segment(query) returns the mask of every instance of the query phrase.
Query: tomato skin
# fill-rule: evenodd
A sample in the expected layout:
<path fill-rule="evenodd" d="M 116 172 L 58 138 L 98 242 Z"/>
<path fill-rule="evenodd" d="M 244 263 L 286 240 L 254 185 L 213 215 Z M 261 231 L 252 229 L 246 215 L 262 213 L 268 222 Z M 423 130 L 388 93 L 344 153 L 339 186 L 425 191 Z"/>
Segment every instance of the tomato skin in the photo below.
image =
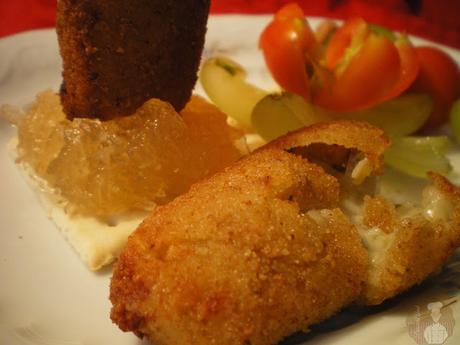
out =
<path fill-rule="evenodd" d="M 260 47 L 263 51 L 265 61 L 275 81 L 287 91 L 299 94 L 307 99 L 310 97 L 310 88 L 309 77 L 305 68 L 309 54 L 313 54 L 317 44 L 314 34 L 305 18 L 302 9 L 296 4 L 289 4 L 281 9 L 275 16 L 274 20 L 265 28 L 261 35 L 259 43 Z"/>
<path fill-rule="evenodd" d="M 305 16 L 304 12 L 300 6 L 296 3 L 289 3 L 278 10 L 275 15 L 275 20 L 281 21 L 286 20 L 288 20 L 296 18 L 304 18 Z"/>
<path fill-rule="evenodd" d="M 433 97 L 434 105 L 432 114 L 422 129 L 426 131 L 437 127 L 447 121 L 450 107 L 455 100 L 460 96 L 460 72 L 457 63 L 448 55 L 442 51 L 433 47 L 424 46 L 415 48 L 420 65 L 420 69 L 416 79 L 411 88 L 414 92 L 427 93 Z"/>
<path fill-rule="evenodd" d="M 261 35 L 259 43 L 264 55 L 265 61 L 275 81 L 285 90 L 302 96 L 328 109 L 340 112 L 352 111 L 370 107 L 399 95 L 411 85 L 419 70 L 418 58 L 414 48 L 405 36 L 397 37 L 390 31 L 383 28 L 379 30 L 359 17 L 350 18 L 333 34 L 326 48 L 320 45 L 304 16 L 302 9 L 296 4 L 291 3 L 280 9 Z"/>
<path fill-rule="evenodd" d="M 398 80 L 393 87 L 380 101 L 385 101 L 394 98 L 398 96 L 409 88 L 416 78 L 419 72 L 420 66 L 419 61 L 415 47 L 411 43 L 411 42 L 404 37 L 395 42 L 395 45 L 398 51 L 400 59 L 400 74 Z"/>
<path fill-rule="evenodd" d="M 361 45 L 367 37 L 375 31 L 375 24 L 373 29 L 361 17 L 353 17 L 345 21 L 345 22 L 339 30 L 333 36 L 326 50 L 325 57 L 326 66 L 331 69 L 339 67 L 341 62 L 346 54 L 346 50 Z M 396 39 L 395 35 L 390 31 L 384 28 L 380 28 L 388 31 L 390 35 L 387 35 L 394 43 L 399 55 L 400 63 L 400 68 L 399 77 L 392 88 L 385 94 L 381 95 L 380 99 L 375 99 L 375 102 L 382 102 L 398 96 L 410 86 L 416 78 L 419 69 L 418 58 L 415 50 L 410 41 L 404 35 Z"/>
<path fill-rule="evenodd" d="M 400 60 L 398 52 L 393 43 L 385 37 L 371 34 L 366 39 L 360 49 L 347 65 L 341 74 L 337 76 L 328 84 L 326 83 L 323 88 L 317 90 L 313 98 L 315 103 L 328 109 L 336 111 L 351 111 L 365 108 L 377 104 L 392 88 L 398 80 L 400 73 Z"/>
<path fill-rule="evenodd" d="M 369 29 L 367 23 L 361 17 L 352 17 L 345 22 L 333 35 L 327 47 L 325 54 L 325 61 L 327 68 L 334 69 L 343 57 L 347 48 L 351 45 L 355 44 L 356 45 L 362 43 L 369 33 Z"/>

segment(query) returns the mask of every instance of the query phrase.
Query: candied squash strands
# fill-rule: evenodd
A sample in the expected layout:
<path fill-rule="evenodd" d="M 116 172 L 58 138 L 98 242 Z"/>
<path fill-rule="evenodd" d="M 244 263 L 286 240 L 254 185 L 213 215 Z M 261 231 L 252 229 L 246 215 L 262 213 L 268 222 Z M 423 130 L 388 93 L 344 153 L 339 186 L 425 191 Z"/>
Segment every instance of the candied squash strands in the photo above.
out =
<path fill-rule="evenodd" d="M 82 118 L 71 121 L 65 118 L 57 95 L 48 91 L 40 94 L 25 118 L 19 125 L 18 138 L 18 157 L 20 162 L 30 165 L 38 176 L 47 181 L 52 188 L 56 188 L 69 203 L 69 210 L 76 213 L 98 216 L 108 216 L 134 210 L 150 209 L 156 203 L 163 203 L 186 191 L 192 183 L 221 169 L 240 157 L 240 153 L 234 145 L 235 138 L 242 134 L 227 125 L 225 115 L 204 100 L 194 97 L 183 111 L 183 118 L 167 103 L 154 99 L 147 102 L 132 115 L 107 121 Z"/>

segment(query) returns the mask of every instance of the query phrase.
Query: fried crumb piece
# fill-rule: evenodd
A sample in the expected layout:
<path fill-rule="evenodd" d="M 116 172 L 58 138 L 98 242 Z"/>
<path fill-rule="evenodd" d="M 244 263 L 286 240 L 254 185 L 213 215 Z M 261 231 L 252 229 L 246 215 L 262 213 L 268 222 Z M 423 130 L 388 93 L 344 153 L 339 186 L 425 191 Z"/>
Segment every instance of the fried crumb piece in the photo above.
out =
<path fill-rule="evenodd" d="M 395 207 L 382 197 L 377 197 L 373 198 L 365 195 L 364 202 L 363 217 L 363 221 L 364 225 L 370 228 L 377 227 L 385 233 L 390 233 L 394 231 L 395 225 Z"/>
<path fill-rule="evenodd" d="M 76 2 L 72 0 L 59 0 L 57 6 L 57 18 L 56 25 L 61 54 L 63 59 L 63 83 L 61 89 L 61 102 L 68 117 L 94 117 L 105 120 L 132 113 L 146 101 L 151 98 L 158 98 L 172 104 L 177 111 L 181 110 L 189 99 L 197 77 L 197 71 L 203 47 L 210 0 L 183 0 L 179 1 L 163 0 L 133 0 L 129 1 L 83 0 Z"/>

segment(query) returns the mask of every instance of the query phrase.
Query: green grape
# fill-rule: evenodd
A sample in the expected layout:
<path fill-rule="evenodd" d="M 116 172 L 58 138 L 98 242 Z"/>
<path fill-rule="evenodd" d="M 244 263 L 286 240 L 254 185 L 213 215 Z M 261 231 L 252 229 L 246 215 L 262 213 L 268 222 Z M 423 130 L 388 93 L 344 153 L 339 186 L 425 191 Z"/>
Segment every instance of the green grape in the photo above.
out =
<path fill-rule="evenodd" d="M 413 94 L 402 96 L 384 103 L 374 108 L 345 114 L 334 113 L 313 105 L 306 101 L 300 96 L 289 93 L 267 95 L 256 104 L 252 113 L 252 126 L 265 140 L 269 141 L 289 132 L 314 123 L 334 119 L 349 119 L 365 121 L 381 128 L 392 137 L 392 145 L 385 153 L 385 162 L 390 166 L 409 175 L 419 177 L 426 177 L 426 172 L 431 171 L 446 174 L 451 170 L 451 165 L 445 155 L 450 143 L 449 139 L 444 136 L 417 137 L 408 135 L 419 129 L 427 119 L 432 109 L 432 102 L 429 96 Z"/>
<path fill-rule="evenodd" d="M 395 169 L 412 176 L 425 178 L 428 171 L 436 172 L 444 175 L 450 172 L 452 168 L 449 160 L 444 156 L 450 145 L 450 140 L 445 136 L 431 136 L 425 137 L 405 136 L 407 137 L 393 138 L 391 146 L 385 151 L 385 163 Z"/>
<path fill-rule="evenodd" d="M 335 113 L 311 104 L 300 96 L 284 92 L 282 95 L 270 95 L 261 100 L 254 109 L 252 116 L 252 123 L 255 130 L 268 141 L 288 132 L 316 122 L 334 119 L 342 119 L 366 121 L 382 129 L 389 136 L 393 138 L 414 133 L 423 125 L 430 115 L 433 103 L 429 96 L 420 94 L 412 94 L 404 95 L 369 109 L 347 113 Z"/>
<path fill-rule="evenodd" d="M 456 100 L 451 107 L 449 116 L 450 124 L 451 127 L 455 138 L 458 143 L 460 143 L 460 99 Z"/>
<path fill-rule="evenodd" d="M 206 93 L 213 103 L 222 111 L 235 120 L 244 127 L 250 128 L 251 124 L 251 112 L 258 101 L 268 94 L 267 92 L 252 85 L 246 81 L 246 72 L 243 67 L 228 58 L 219 57 L 215 57 L 204 61 L 200 71 L 199 79 Z"/>
<path fill-rule="evenodd" d="M 365 121 L 370 123 L 382 129 L 388 136 L 393 138 L 407 135 L 415 132 L 422 127 L 428 118 L 432 110 L 433 104 L 431 97 L 421 94 L 408 94 L 385 102 L 372 108 L 350 113 L 334 114 L 334 118 L 351 119 Z"/>
<path fill-rule="evenodd" d="M 318 122 L 328 120 L 327 113 L 321 111 L 307 102 L 300 96 L 290 93 L 284 93 L 280 94 L 274 94 L 268 95 L 258 102 L 254 108 L 251 117 L 253 127 L 259 135 L 261 135 L 265 140 L 269 141 L 289 132 L 312 124 Z"/>

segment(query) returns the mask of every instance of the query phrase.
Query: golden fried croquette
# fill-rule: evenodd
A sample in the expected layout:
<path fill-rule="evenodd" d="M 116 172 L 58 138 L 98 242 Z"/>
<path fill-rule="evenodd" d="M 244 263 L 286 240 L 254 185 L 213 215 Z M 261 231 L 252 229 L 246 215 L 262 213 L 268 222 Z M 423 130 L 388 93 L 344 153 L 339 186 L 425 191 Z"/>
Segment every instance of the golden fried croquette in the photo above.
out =
<path fill-rule="evenodd" d="M 460 244 L 460 191 L 443 178 L 431 173 L 431 183 L 425 188 L 423 201 L 416 205 L 396 205 L 389 199 L 376 193 L 374 174 L 382 170 L 381 155 L 390 142 L 379 129 L 357 122 L 340 121 L 312 126 L 287 135 L 260 149 L 218 174 L 193 186 L 189 192 L 153 212 L 130 237 L 115 267 L 111 285 L 112 319 L 122 330 L 135 332 L 140 337 L 147 337 L 156 345 L 177 344 L 264 345 L 275 344 L 288 335 L 326 318 L 351 303 L 376 304 L 416 284 L 439 268 L 454 248 Z"/>
<path fill-rule="evenodd" d="M 420 205 L 401 205 L 396 210 L 390 202 L 380 200 L 378 204 L 370 205 L 369 201 L 364 203 L 363 214 L 363 219 L 374 218 L 373 223 L 369 224 L 364 228 L 357 222 L 369 251 L 370 262 L 369 271 L 364 290 L 360 299 L 360 303 L 371 305 L 379 304 L 385 300 L 394 296 L 421 282 L 431 274 L 438 270 L 460 244 L 460 189 L 454 186 L 443 177 L 436 174 L 430 174 L 431 183 L 424 189 Z"/>
<path fill-rule="evenodd" d="M 296 148 L 308 148 L 306 155 L 313 154 L 315 158 L 330 162 L 332 157 L 336 165 L 338 156 L 349 159 L 349 154 L 344 155 L 342 150 L 354 150 L 363 154 L 369 163 L 372 170 L 378 172 L 382 167 L 382 155 L 390 143 L 388 138 L 384 135 L 383 131 L 365 122 L 351 121 L 336 121 L 334 122 L 322 122 L 309 127 L 300 129 L 294 132 L 289 135 L 285 135 L 269 143 L 266 147 L 280 148 L 286 150 L 292 150 Z M 328 146 L 327 152 L 323 152 Z"/>
<path fill-rule="evenodd" d="M 346 179 L 363 181 L 357 170 L 363 170 L 367 178 L 372 172 L 377 173 L 382 171 L 381 157 L 390 142 L 380 130 L 366 123 L 340 121 L 332 123 L 322 123 L 280 138 L 267 145 L 293 151 L 318 164 L 349 169 L 348 173 L 342 174 L 333 169 L 327 170 L 338 178 L 342 187 L 340 206 L 360 232 L 369 255 L 369 263 L 368 276 L 358 303 L 369 305 L 376 305 L 420 283 L 430 275 L 438 270 L 460 244 L 460 190 L 443 177 L 433 173 L 429 174 L 430 183 L 423 189 L 423 196 L 418 205 L 399 205 L 397 210 L 393 201 L 382 196 L 373 194 L 374 190 L 368 191 L 371 195 L 365 193 L 353 184 L 347 183 Z M 352 212 L 344 204 L 354 203 Z M 363 169 L 363 162 L 368 163 L 369 167 Z"/>
<path fill-rule="evenodd" d="M 367 256 L 356 229 L 338 209 L 325 210 L 312 217 L 302 212 L 305 205 L 302 199 L 319 199 L 318 207 L 329 207 L 338 199 L 338 184 L 320 168 L 281 150 L 265 150 L 254 154 L 221 173 L 193 186 L 190 191 L 148 217 L 130 238 L 116 266 L 111 284 L 112 318 L 124 331 L 133 331 L 140 336 L 146 336 L 156 345 L 188 344 L 203 345 L 273 344 L 295 331 L 326 318 L 359 296 L 367 270 Z"/>
<path fill-rule="evenodd" d="M 57 5 L 57 18 L 56 25 L 61 54 L 63 59 L 63 83 L 61 89 L 61 102 L 68 117 L 96 117 L 102 119 L 109 119 L 122 115 L 129 115 L 150 98 L 159 98 L 172 104 L 176 110 L 182 109 L 190 97 L 192 89 L 197 79 L 197 71 L 203 47 L 210 0 L 183 0 L 179 1 L 163 0 L 82 0 L 78 1 L 60 0 Z"/>

